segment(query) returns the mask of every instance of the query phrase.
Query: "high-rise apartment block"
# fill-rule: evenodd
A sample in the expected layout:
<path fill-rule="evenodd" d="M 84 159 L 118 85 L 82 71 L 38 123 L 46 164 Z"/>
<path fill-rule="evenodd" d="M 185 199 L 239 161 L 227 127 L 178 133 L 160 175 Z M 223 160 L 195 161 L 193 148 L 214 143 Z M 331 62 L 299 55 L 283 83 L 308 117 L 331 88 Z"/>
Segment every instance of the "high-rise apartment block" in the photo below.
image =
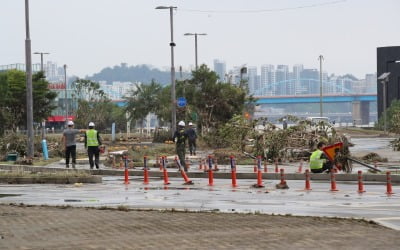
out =
<path fill-rule="evenodd" d="M 225 82 L 226 80 L 226 76 L 225 78 L 226 72 L 226 64 L 225 62 L 221 60 L 215 59 L 214 62 L 214 70 L 217 74 L 220 82 Z"/>

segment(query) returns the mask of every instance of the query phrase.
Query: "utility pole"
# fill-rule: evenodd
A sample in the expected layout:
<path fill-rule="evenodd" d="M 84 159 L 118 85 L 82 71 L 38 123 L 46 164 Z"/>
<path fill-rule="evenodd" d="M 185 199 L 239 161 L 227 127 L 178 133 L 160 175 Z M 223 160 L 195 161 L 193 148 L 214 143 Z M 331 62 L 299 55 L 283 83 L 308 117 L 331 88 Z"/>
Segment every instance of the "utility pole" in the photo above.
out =
<path fill-rule="evenodd" d="M 64 76 L 65 90 L 64 94 L 65 100 L 65 126 L 67 126 L 68 120 L 68 110 L 67 93 L 67 66 L 68 65 L 64 64 L 64 74 L 65 72 Z"/>
<path fill-rule="evenodd" d="M 27 155 L 28 159 L 33 159 L 34 153 L 34 145 L 33 122 L 33 107 L 32 84 L 32 69 L 31 46 L 30 34 L 29 23 L 29 0 L 25 0 L 25 12 L 26 34 L 25 44 L 26 70 L 26 97 L 27 119 L 27 138 L 28 136 L 27 145 Z"/>
<path fill-rule="evenodd" d="M 45 52 L 36 52 L 33 54 L 40 54 L 41 56 L 41 71 L 44 72 L 44 69 L 43 64 L 44 66 L 43 61 L 43 55 L 46 54 L 47 55 L 51 53 Z"/>
<path fill-rule="evenodd" d="M 324 58 L 321 54 L 318 58 L 318 59 L 320 62 L 320 117 L 324 116 L 323 115 L 323 111 L 322 96 L 322 87 L 323 89 L 322 84 L 322 62 L 324 59 Z"/>
<path fill-rule="evenodd" d="M 183 35 L 188 36 L 194 36 L 195 38 L 195 68 L 197 71 L 198 67 L 198 41 L 197 43 L 198 36 L 204 36 L 208 35 L 205 33 L 186 33 Z"/>

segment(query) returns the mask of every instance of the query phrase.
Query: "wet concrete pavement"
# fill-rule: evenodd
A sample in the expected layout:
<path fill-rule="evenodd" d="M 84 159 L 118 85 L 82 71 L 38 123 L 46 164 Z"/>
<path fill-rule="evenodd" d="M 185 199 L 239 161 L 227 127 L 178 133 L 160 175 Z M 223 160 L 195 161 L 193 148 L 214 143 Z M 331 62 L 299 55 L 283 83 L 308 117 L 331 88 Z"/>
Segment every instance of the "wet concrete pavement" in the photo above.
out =
<path fill-rule="evenodd" d="M 312 191 L 304 191 L 304 181 L 296 180 L 288 180 L 289 190 L 275 189 L 278 180 L 264 180 L 265 188 L 258 189 L 250 187 L 255 183 L 255 179 L 238 179 L 239 188 L 231 188 L 231 181 L 226 179 L 214 179 L 215 186 L 210 187 L 206 178 L 192 179 L 195 184 L 191 186 L 182 185 L 182 178 L 170 178 L 171 185 L 165 186 L 160 178 L 150 178 L 150 185 L 144 185 L 142 177 L 131 177 L 131 184 L 123 185 L 123 178 L 117 176 L 111 177 L 104 176 L 102 184 L 50 185 L 10 185 L 4 184 L 0 185 L 0 204 L 21 203 L 35 205 L 60 205 L 100 207 L 104 206 L 111 207 L 126 206 L 130 208 L 152 209 L 161 210 L 166 209 L 177 210 L 235 212 L 246 213 L 285 214 L 308 216 L 322 216 L 356 218 L 365 218 L 400 231 L 400 186 L 393 186 L 394 195 L 387 196 L 385 183 L 379 182 L 365 183 L 366 192 L 362 194 L 357 194 L 357 182 L 338 182 L 338 192 L 330 192 L 330 182 L 322 181 L 311 181 Z M 351 150 L 357 154 L 365 154 L 371 152 L 381 151 L 389 156 L 389 163 L 393 165 L 399 164 L 396 156 L 399 152 L 394 152 L 387 148 L 388 142 L 393 138 L 363 139 L 352 139 L 356 146 Z M 288 173 L 298 171 L 298 162 L 278 166 Z M 247 172 L 253 172 L 253 166 L 240 166 L 240 171 Z M 48 165 L 52 168 L 64 168 L 62 162 Z M 221 172 L 230 172 L 229 166 L 220 166 Z M 88 165 L 78 165 L 78 168 L 87 169 Z M 198 163 L 190 171 L 198 171 Z M 355 166 L 356 169 L 364 169 L 360 166 Z M 13 194 L 19 196 L 4 196 Z M 159 170 L 153 168 L 154 172 Z M 272 169 L 271 164 L 268 169 Z"/>

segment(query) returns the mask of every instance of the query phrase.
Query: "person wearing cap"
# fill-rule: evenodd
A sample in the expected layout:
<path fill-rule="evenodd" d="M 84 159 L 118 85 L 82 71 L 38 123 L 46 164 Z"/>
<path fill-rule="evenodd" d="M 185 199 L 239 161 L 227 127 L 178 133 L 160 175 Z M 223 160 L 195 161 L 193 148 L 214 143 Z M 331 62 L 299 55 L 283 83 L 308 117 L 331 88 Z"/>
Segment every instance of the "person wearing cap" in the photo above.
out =
<path fill-rule="evenodd" d="M 85 147 L 87 147 L 88 157 L 89 159 L 90 169 L 93 169 L 94 165 L 96 166 L 96 169 L 99 169 L 99 165 L 100 151 L 99 146 L 102 144 L 100 136 L 98 131 L 94 129 L 95 125 L 92 121 L 88 125 L 89 129 L 87 131 L 86 129 L 85 138 Z M 95 159 L 93 160 L 93 155 Z"/>
<path fill-rule="evenodd" d="M 70 158 L 72 158 L 72 168 L 75 168 L 76 162 L 76 135 L 83 131 L 82 130 L 74 129 L 74 122 L 72 121 L 68 121 L 67 124 L 67 128 L 63 131 L 63 135 L 62 139 L 65 149 L 65 158 L 66 168 L 69 168 Z"/>
<path fill-rule="evenodd" d="M 188 140 L 189 146 L 190 155 L 196 155 L 196 143 L 197 135 L 192 122 L 189 122 L 189 128 L 186 132 L 188 136 Z"/>
<path fill-rule="evenodd" d="M 178 128 L 177 129 L 174 133 L 173 137 L 173 141 L 175 141 L 176 145 L 176 152 L 179 158 L 179 160 L 185 171 L 187 171 L 187 167 L 185 161 L 185 155 L 186 141 L 188 138 L 188 136 L 185 130 L 185 123 L 184 121 L 180 121 L 178 124 Z"/>

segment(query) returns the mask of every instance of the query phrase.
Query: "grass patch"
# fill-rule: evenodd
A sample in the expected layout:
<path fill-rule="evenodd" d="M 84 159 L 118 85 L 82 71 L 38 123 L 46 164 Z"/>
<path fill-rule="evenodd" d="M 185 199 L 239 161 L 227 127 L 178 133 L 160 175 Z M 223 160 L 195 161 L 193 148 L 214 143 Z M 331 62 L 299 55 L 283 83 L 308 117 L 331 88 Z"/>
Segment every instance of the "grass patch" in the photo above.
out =
<path fill-rule="evenodd" d="M 129 151 L 129 155 L 133 155 L 133 159 L 135 159 L 139 161 L 143 161 L 143 157 L 147 155 L 150 159 L 154 159 L 158 156 L 168 155 L 175 154 L 175 145 L 173 144 L 159 144 L 145 145 L 141 145 L 135 144 L 137 145 L 132 146 L 130 150 Z"/>
<path fill-rule="evenodd" d="M 75 177 L 87 177 L 91 176 L 91 175 L 83 171 L 76 170 L 69 171 L 65 171 L 61 172 L 59 171 L 51 173 L 47 172 L 34 172 L 24 171 L 21 169 L 14 169 L 16 170 L 8 171 L 0 171 L 0 177 L 14 178 L 17 177 L 39 177 L 43 178 L 56 177 L 60 178 Z"/>
<path fill-rule="evenodd" d="M 52 163 L 60 161 L 60 160 L 64 158 L 61 157 L 53 157 L 46 160 L 45 160 L 41 158 L 42 159 L 37 159 L 33 161 L 33 165 L 36 166 L 45 166 Z"/>

